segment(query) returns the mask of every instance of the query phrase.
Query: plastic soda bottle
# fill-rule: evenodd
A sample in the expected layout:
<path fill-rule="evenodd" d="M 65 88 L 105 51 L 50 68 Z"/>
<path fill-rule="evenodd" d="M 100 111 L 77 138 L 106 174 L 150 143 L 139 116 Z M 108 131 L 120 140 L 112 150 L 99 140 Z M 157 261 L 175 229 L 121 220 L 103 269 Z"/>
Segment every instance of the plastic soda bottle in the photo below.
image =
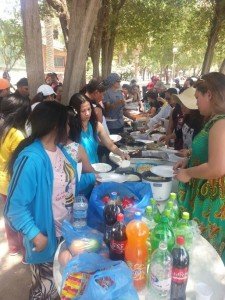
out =
<path fill-rule="evenodd" d="M 175 238 L 176 237 L 178 237 L 180 235 L 184 236 L 185 240 L 185 248 L 189 250 L 191 248 L 193 240 L 193 231 L 189 221 L 189 213 L 187 212 L 183 212 L 182 217 L 182 219 L 178 220 L 174 229 Z"/>
<path fill-rule="evenodd" d="M 167 249 L 167 247 L 166 243 L 160 241 L 159 248 L 154 251 L 152 255 L 149 270 L 149 280 L 150 288 L 153 292 L 157 298 L 157 299 L 162 296 L 169 296 L 170 294 L 171 281 L 172 265 L 172 257 L 170 253 Z"/>
<path fill-rule="evenodd" d="M 172 229 L 169 224 L 169 221 L 167 217 L 163 216 L 160 223 L 156 225 L 157 226 L 153 229 L 150 240 L 151 242 L 152 251 L 156 250 L 159 246 L 160 242 L 165 242 L 167 245 L 169 251 L 171 251 L 174 245 L 175 241 L 174 234 Z"/>
<path fill-rule="evenodd" d="M 107 246 L 110 246 L 111 235 L 112 227 L 116 222 L 117 220 L 117 216 L 119 213 L 123 213 L 123 209 L 121 205 L 117 204 L 118 199 L 118 195 L 117 192 L 113 192 L 110 194 L 110 198 L 109 202 L 105 205 L 103 214 L 104 216 L 105 225 L 104 240 Z"/>
<path fill-rule="evenodd" d="M 153 215 L 154 220 L 156 223 L 160 222 L 161 216 L 161 215 L 158 208 L 157 203 L 155 199 L 151 198 L 150 201 L 151 207 L 152 205 Z"/>
<path fill-rule="evenodd" d="M 178 219 L 180 217 L 180 213 L 177 201 L 177 197 L 176 193 L 170 193 L 169 201 L 172 201 L 173 203 L 173 207 L 174 211 L 177 216 Z"/>
<path fill-rule="evenodd" d="M 170 222 L 170 225 L 173 226 L 174 226 L 177 221 L 178 217 L 174 209 L 173 201 L 169 200 L 167 203 L 164 213 L 165 216 L 166 214 L 166 210 L 169 210 L 170 214 L 169 218 Z"/>
<path fill-rule="evenodd" d="M 184 247 L 185 240 L 183 236 L 178 236 L 176 240 L 176 246 L 173 248 L 172 253 L 173 262 L 172 267 L 172 275 L 171 290 L 170 299 L 173 300 L 185 300 L 186 298 L 186 287 L 188 278 L 189 262 L 189 255 L 187 251 Z"/>
<path fill-rule="evenodd" d="M 146 223 L 149 229 L 152 230 L 155 226 L 156 224 L 153 217 L 153 211 L 152 206 L 148 205 L 150 206 L 147 206 L 145 211 L 145 215 L 142 220 Z"/>
<path fill-rule="evenodd" d="M 85 196 L 83 195 L 79 195 L 75 197 L 75 200 L 73 206 L 73 220 L 74 218 L 73 225 L 74 227 L 79 228 L 87 225 L 87 218 L 88 202 Z"/>
<path fill-rule="evenodd" d="M 145 288 L 147 281 L 147 264 L 148 254 L 146 241 L 147 241 L 149 230 L 147 226 L 141 219 L 142 217 L 140 212 L 135 212 L 135 219 L 128 223 L 126 228 L 126 232 L 128 240 L 125 249 L 125 258 L 126 262 L 132 271 L 133 281 L 135 288 L 139 291 Z"/>
<path fill-rule="evenodd" d="M 113 225 L 111 234 L 110 249 L 109 253 L 110 259 L 115 260 L 124 260 L 125 258 L 125 247 L 127 240 L 126 231 L 126 227 L 124 223 L 124 215 L 121 213 L 117 215 L 117 222 Z"/>

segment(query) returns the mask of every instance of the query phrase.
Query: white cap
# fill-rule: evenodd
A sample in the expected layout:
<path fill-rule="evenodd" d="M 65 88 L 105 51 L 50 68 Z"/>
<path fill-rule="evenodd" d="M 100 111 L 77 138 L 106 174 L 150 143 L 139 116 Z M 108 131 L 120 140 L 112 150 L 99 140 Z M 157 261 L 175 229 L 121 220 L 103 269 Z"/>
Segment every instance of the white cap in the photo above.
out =
<path fill-rule="evenodd" d="M 47 85 L 48 84 L 44 84 L 42 85 L 37 89 L 37 93 L 42 93 L 44 97 L 45 96 L 48 96 L 54 94 L 56 94 L 51 86 Z"/>

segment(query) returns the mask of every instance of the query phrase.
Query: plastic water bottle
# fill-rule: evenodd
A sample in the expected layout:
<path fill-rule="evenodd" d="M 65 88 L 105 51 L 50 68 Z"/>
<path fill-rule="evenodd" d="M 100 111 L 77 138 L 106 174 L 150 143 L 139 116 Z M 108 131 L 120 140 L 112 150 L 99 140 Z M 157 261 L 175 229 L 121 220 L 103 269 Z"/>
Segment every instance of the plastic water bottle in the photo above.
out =
<path fill-rule="evenodd" d="M 185 240 L 185 248 L 189 250 L 191 249 L 193 241 L 193 230 L 189 220 L 189 213 L 187 212 L 183 212 L 182 217 L 176 224 L 176 225 L 174 229 L 174 233 L 176 238 L 181 235 L 182 236 L 184 236 Z"/>
<path fill-rule="evenodd" d="M 150 289 L 154 294 L 155 298 L 153 299 L 159 299 L 162 297 L 164 300 L 166 295 L 168 297 L 170 293 L 171 284 L 172 266 L 172 257 L 170 253 L 167 249 L 167 247 L 166 243 L 160 241 L 159 248 L 153 252 L 151 259 L 149 270 L 149 281 Z"/>
<path fill-rule="evenodd" d="M 150 230 L 155 229 L 153 228 L 157 225 L 156 224 L 153 217 L 153 211 L 152 206 L 148 205 L 150 206 L 147 206 L 145 211 L 145 215 L 142 219 L 147 225 Z"/>
<path fill-rule="evenodd" d="M 73 225 L 74 227 L 79 228 L 87 225 L 87 216 L 88 202 L 85 196 L 83 195 L 79 195 L 75 197 L 75 201 L 73 207 L 73 211 L 74 221 Z"/>

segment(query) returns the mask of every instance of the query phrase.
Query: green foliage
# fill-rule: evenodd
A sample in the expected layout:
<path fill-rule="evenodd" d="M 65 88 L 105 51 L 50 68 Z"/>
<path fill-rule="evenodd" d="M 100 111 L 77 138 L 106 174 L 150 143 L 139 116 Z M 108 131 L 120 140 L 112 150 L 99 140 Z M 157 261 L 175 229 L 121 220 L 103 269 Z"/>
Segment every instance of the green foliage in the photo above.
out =
<path fill-rule="evenodd" d="M 15 18 L 11 19 L 3 20 L 0 19 L 0 53 L 5 65 L 5 66 L 8 70 L 8 71 L 12 69 L 16 62 L 24 56 L 24 52 L 23 43 L 24 45 L 23 36 L 23 31 L 18 14 Z"/>

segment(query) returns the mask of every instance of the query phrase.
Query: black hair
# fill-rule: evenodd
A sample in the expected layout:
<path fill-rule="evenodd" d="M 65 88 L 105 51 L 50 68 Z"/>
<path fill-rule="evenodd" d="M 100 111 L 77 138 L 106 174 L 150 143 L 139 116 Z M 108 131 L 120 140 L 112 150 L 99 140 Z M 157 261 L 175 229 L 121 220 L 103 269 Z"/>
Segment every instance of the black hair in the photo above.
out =
<path fill-rule="evenodd" d="M 73 108 L 74 110 L 75 116 L 74 127 L 75 128 L 71 129 L 77 131 L 72 133 L 73 137 L 73 138 L 70 139 L 77 141 L 75 142 L 80 142 L 80 137 L 82 130 L 81 111 L 81 105 L 87 102 L 89 103 L 91 107 L 91 111 L 90 122 L 92 126 L 94 134 L 96 135 L 97 131 L 97 117 L 95 112 L 93 108 L 93 106 L 91 102 L 88 98 L 83 95 L 79 93 L 75 93 L 71 98 L 69 104 L 69 106 Z"/>
<path fill-rule="evenodd" d="M 106 89 L 106 87 L 103 82 L 96 79 L 91 79 L 80 91 L 81 94 L 85 94 L 87 92 L 91 94 L 95 92 L 95 91 L 104 92 Z"/>
<path fill-rule="evenodd" d="M 165 91 L 172 95 L 173 94 L 178 94 L 178 92 L 176 88 L 170 88 Z"/>
<path fill-rule="evenodd" d="M 185 80 L 187 81 L 188 80 L 190 84 L 190 86 L 193 86 L 194 84 L 194 80 L 190 77 L 189 77 Z"/>
<path fill-rule="evenodd" d="M 152 100 L 157 100 L 158 96 L 158 94 L 156 92 L 152 91 L 148 91 L 145 95 L 146 100 L 148 98 L 154 99 Z"/>
<path fill-rule="evenodd" d="M 11 128 L 15 128 L 22 131 L 25 131 L 25 124 L 29 116 L 31 109 L 29 99 L 24 97 L 13 94 L 3 98 L 1 101 L 1 109 L 0 136 L 0 141 L 2 142 Z"/>
<path fill-rule="evenodd" d="M 31 105 L 37 103 L 39 103 L 40 101 L 40 103 L 47 99 L 49 96 L 44 96 L 42 92 L 38 92 L 40 93 L 37 93 L 31 101 Z"/>
<path fill-rule="evenodd" d="M 67 108 L 63 105 L 54 101 L 45 101 L 36 106 L 31 113 L 29 120 L 32 130 L 31 136 L 23 140 L 16 149 L 12 156 L 8 166 L 9 173 L 12 175 L 13 165 L 20 152 L 26 147 L 33 143 L 35 139 L 40 139 L 42 138 L 54 130 L 56 130 L 55 144 L 65 144 L 67 140 L 67 119 L 68 121 Z"/>
<path fill-rule="evenodd" d="M 122 86 L 122 90 L 123 88 L 128 90 L 130 93 L 131 87 L 129 84 L 123 84 Z"/>
<path fill-rule="evenodd" d="M 184 117 L 184 123 L 185 123 L 192 129 L 194 129 L 194 135 L 198 134 L 202 129 L 205 121 L 203 116 L 201 115 L 199 110 L 197 109 L 195 110 L 190 110 L 190 112 L 186 115 Z"/>

